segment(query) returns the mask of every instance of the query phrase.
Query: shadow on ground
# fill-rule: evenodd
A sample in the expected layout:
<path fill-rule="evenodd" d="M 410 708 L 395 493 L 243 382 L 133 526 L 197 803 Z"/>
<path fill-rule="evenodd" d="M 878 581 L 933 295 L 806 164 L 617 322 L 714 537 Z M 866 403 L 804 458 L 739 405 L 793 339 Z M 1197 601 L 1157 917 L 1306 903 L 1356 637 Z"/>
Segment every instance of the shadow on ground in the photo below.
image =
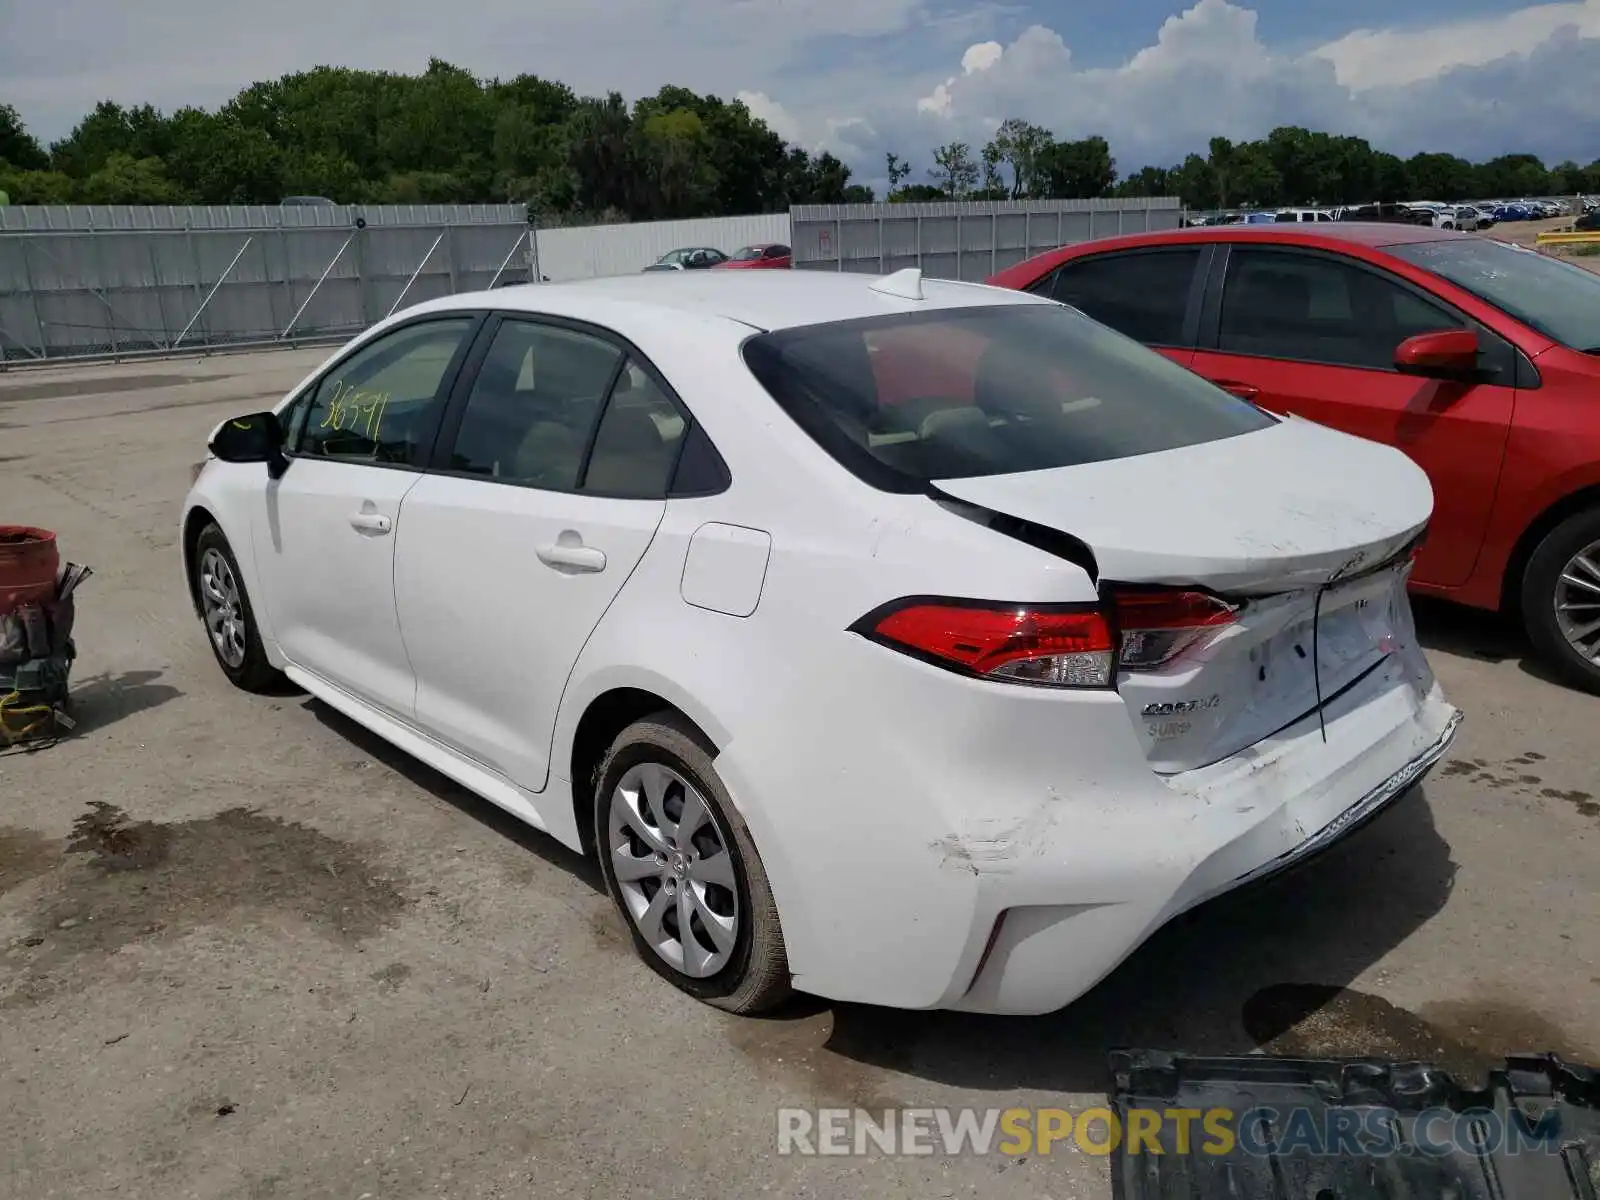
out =
<path fill-rule="evenodd" d="M 593 859 L 574 853 L 553 838 L 536 830 L 409 755 L 322 702 L 308 696 L 304 701 L 305 707 L 317 720 L 373 758 L 380 761 L 415 785 L 552 865 L 573 875 L 598 892 L 605 892 L 598 868 Z"/>
<path fill-rule="evenodd" d="M 1529 641 L 1519 622 L 1514 618 L 1429 597 L 1413 596 L 1412 603 L 1419 638 L 1424 648 L 1495 664 L 1513 660 L 1525 674 L 1559 687 L 1568 688 L 1570 684 L 1544 663 Z"/>
<path fill-rule="evenodd" d="M 103 728 L 136 713 L 156 707 L 182 695 L 178 688 L 159 682 L 164 672 L 157 670 L 141 670 L 110 674 L 100 674 L 72 684 L 70 695 L 70 711 L 79 734 Z"/>

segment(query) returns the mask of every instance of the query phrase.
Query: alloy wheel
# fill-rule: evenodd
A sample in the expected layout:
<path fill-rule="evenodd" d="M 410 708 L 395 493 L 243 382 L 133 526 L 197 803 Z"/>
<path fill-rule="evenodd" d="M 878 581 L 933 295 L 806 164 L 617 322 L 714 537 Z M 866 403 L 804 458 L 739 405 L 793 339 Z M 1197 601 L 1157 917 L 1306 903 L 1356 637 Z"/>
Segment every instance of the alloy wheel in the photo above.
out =
<path fill-rule="evenodd" d="M 1600 666 L 1600 540 L 1583 548 L 1567 562 L 1559 578 L 1555 593 L 1556 620 L 1560 631 L 1579 656 L 1589 662 Z"/>
<path fill-rule="evenodd" d="M 640 936 L 664 962 L 694 980 L 710 978 L 729 964 L 737 946 L 741 917 L 735 871 L 726 834 L 703 794 L 679 772 L 658 762 L 641 762 L 629 768 L 618 782 L 609 804 L 608 859 L 626 910 Z"/>
<path fill-rule="evenodd" d="M 230 564 L 219 549 L 207 548 L 202 555 L 199 568 L 200 592 L 206 628 L 219 657 L 226 666 L 236 670 L 244 664 L 247 650 L 246 631 L 240 589 Z"/>

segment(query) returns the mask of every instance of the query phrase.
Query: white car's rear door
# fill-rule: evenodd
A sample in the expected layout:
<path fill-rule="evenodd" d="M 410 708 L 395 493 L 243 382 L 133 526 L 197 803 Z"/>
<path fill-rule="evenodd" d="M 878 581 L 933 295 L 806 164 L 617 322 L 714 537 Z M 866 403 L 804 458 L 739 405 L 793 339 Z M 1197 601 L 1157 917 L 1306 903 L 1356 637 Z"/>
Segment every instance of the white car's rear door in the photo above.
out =
<path fill-rule="evenodd" d="M 665 496 L 684 428 L 669 399 L 607 339 L 553 325 L 507 317 L 480 349 L 481 363 L 469 363 L 443 434 L 449 455 L 404 498 L 394 581 L 400 622 L 417 680 L 416 720 L 427 734 L 527 790 L 545 787 L 555 716 L 568 675 L 585 642 L 645 552 L 665 511 Z"/>

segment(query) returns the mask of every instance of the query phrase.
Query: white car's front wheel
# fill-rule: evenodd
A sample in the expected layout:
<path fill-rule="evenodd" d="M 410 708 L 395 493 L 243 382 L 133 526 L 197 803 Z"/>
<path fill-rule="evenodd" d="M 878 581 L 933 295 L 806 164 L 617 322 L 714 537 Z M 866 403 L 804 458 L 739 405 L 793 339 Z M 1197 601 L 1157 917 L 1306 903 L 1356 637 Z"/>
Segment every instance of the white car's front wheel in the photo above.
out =
<path fill-rule="evenodd" d="M 250 601 L 243 584 L 238 564 L 225 535 L 217 524 L 210 523 L 201 531 L 193 550 L 190 580 L 216 661 L 230 681 L 243 690 L 256 693 L 270 690 L 280 683 L 283 676 L 268 662 Z"/>
<path fill-rule="evenodd" d="M 627 923 L 638 953 L 652 968 L 690 995 L 730 1012 L 751 1013 L 770 1008 L 790 995 L 790 976 L 776 904 L 750 834 L 716 775 L 710 751 L 693 727 L 674 713 L 664 712 L 629 725 L 614 742 L 599 768 L 595 821 L 596 846 L 607 889 Z"/>

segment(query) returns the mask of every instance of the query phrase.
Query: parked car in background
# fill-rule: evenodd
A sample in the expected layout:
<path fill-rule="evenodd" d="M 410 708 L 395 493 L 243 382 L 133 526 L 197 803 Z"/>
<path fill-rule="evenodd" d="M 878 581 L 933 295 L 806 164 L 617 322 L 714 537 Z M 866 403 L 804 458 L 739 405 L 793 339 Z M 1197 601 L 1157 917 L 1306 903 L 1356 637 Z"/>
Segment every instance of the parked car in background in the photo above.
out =
<path fill-rule="evenodd" d="M 1344 224 L 1183 230 L 1086 242 L 1038 256 L 996 275 L 990 282 L 1031 291 L 1072 305 L 1270 411 L 1291 413 L 1401 448 L 1428 472 L 1436 494 L 1436 513 L 1412 583 L 1420 591 L 1518 616 L 1541 655 L 1575 683 L 1600 693 L 1600 275 L 1500 241 L 1422 226 Z"/>
<path fill-rule="evenodd" d="M 720 250 L 709 247 L 689 247 L 669 251 L 643 270 L 648 271 L 669 271 L 709 269 L 727 261 L 727 256 Z"/>
<path fill-rule="evenodd" d="M 790 269 L 792 261 L 790 247 L 784 244 L 770 243 L 746 246 L 738 250 L 725 261 L 717 265 L 717 269 Z"/>
<path fill-rule="evenodd" d="M 1423 471 L 1391 448 L 1260 411 L 1064 306 L 1001 289 L 922 279 L 915 270 L 877 279 L 832 271 L 646 282 L 636 275 L 431 299 L 381 322 L 336 353 L 273 409 L 220 423 L 178 528 L 189 592 L 222 673 L 247 692 L 273 689 L 279 676 L 574 850 L 591 855 L 643 961 L 687 994 L 734 1013 L 770 1008 L 795 984 L 816 996 L 902 1007 L 1039 1014 L 1071 1002 L 1179 913 L 1314 855 L 1409 790 L 1449 749 L 1459 722 L 1416 639 L 1404 583 L 1434 502 Z"/>
<path fill-rule="evenodd" d="M 1278 212 L 1275 217 L 1275 223 L 1318 222 L 1332 221 L 1334 218 L 1329 210 L 1315 209 L 1286 209 Z"/>
<path fill-rule="evenodd" d="M 1418 211 L 1404 204 L 1388 202 L 1344 207 L 1336 215 L 1337 220 L 1343 222 L 1376 222 L 1415 225 L 1433 225 L 1433 214 L 1428 211 Z"/>

